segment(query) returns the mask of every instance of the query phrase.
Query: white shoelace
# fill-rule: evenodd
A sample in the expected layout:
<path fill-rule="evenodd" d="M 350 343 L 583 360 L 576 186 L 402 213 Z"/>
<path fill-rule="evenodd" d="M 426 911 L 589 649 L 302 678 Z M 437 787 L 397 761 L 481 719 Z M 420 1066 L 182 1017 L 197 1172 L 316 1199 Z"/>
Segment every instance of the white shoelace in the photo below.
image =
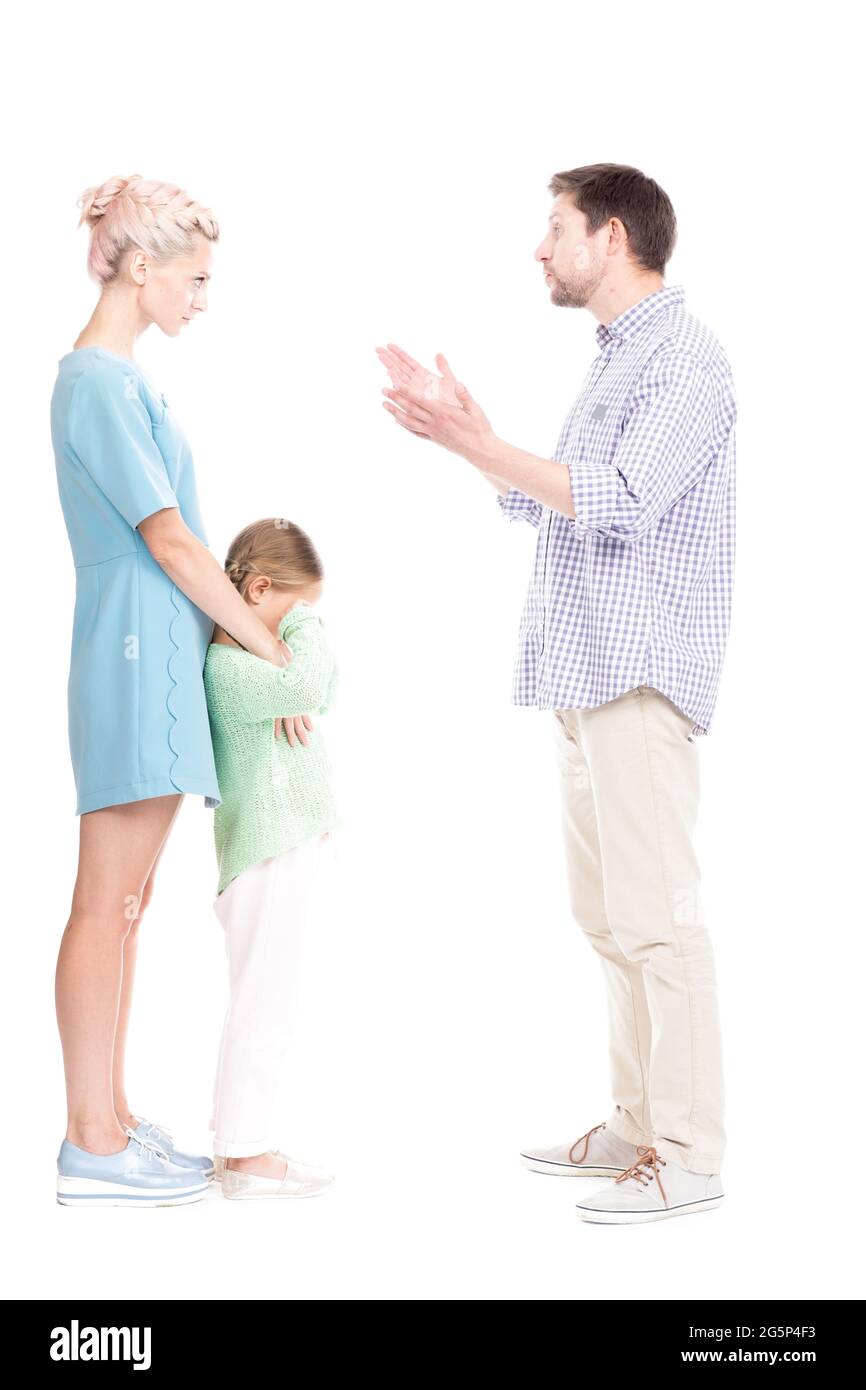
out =
<path fill-rule="evenodd" d="M 145 1134 L 149 1135 L 153 1132 L 160 1133 L 169 1139 L 173 1139 L 172 1133 L 167 1127 L 155 1124 L 154 1122 L 148 1122 Z"/>
<path fill-rule="evenodd" d="M 170 1161 L 170 1154 L 154 1140 L 137 1134 L 130 1126 L 124 1124 L 124 1130 L 140 1147 L 140 1156 L 143 1157 L 146 1151 L 149 1157 L 156 1156 Z"/>

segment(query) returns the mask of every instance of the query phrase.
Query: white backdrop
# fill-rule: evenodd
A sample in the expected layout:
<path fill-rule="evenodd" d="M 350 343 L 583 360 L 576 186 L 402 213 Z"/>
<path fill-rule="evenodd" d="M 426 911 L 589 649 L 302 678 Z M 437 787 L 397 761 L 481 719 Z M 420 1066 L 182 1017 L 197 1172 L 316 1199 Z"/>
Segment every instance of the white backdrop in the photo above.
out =
<path fill-rule="evenodd" d="M 0 344 L 6 447 L 4 646 L 5 811 L 2 1164 L 9 1246 L 3 1276 L 10 1297 L 498 1299 L 863 1296 L 854 1163 L 863 1143 L 860 617 L 862 542 L 862 159 L 853 135 L 859 77 L 846 6 L 733 5 L 436 4 L 170 6 L 155 0 L 146 7 L 46 5 L 13 19 L 4 62 L 4 330 Z M 220 224 L 208 311 L 175 341 L 150 328 L 137 350 L 189 435 L 211 548 L 221 561 L 235 531 L 260 515 L 288 515 L 309 531 L 327 566 L 322 612 L 342 671 L 336 705 L 322 720 L 343 815 L 338 872 L 321 895 L 309 949 L 283 1148 L 333 1165 L 338 1183 L 320 1201 L 233 1205 L 219 1198 L 138 1218 L 122 1208 L 75 1214 L 54 1204 L 55 1157 L 66 1128 L 63 1074 L 53 1001 L 53 970 L 74 881 L 79 839 L 65 721 L 74 573 L 57 494 L 47 412 L 56 369 L 95 305 L 75 200 L 86 185 L 133 173 L 175 181 L 214 209 Z M 724 1208 L 700 1218 L 613 1230 L 577 1220 L 578 1183 L 526 1173 L 518 1149 L 578 1136 L 609 1112 L 602 968 L 568 914 L 549 713 L 510 705 L 511 674 L 535 531 L 501 518 L 493 489 L 464 461 L 402 431 L 383 408 L 376 345 L 396 341 L 428 364 L 442 350 L 506 441 L 547 456 L 597 347 L 590 314 L 553 308 L 532 254 L 545 233 L 553 172 L 602 159 L 631 163 L 655 177 L 674 200 L 680 240 L 666 278 L 718 335 L 733 364 L 738 395 L 738 555 L 733 625 L 713 730 L 701 743 L 702 803 L 697 843 L 718 970 L 728 1097 Z M 143 930 L 129 1060 L 132 1107 L 203 1152 L 226 985 L 210 810 L 188 795 L 165 852 Z"/>

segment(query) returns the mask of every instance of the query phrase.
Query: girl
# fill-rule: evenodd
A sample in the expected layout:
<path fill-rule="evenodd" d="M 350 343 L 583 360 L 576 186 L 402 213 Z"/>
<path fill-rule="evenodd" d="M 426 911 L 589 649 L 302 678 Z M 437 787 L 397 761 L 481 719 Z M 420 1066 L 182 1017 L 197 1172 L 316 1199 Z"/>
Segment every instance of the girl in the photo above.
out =
<path fill-rule="evenodd" d="M 226 1199 L 317 1195 L 333 1181 L 329 1173 L 290 1158 L 271 1144 L 272 1110 L 292 1029 L 301 936 L 313 888 L 324 855 L 334 852 L 331 833 L 340 823 L 330 784 L 330 767 L 320 733 L 306 718 L 327 711 L 333 700 L 337 671 L 320 616 L 313 609 L 321 594 L 324 570 L 306 532 L 284 518 L 270 518 L 248 525 L 231 544 L 224 569 L 246 603 L 271 633 L 285 644 L 289 664 L 281 669 L 253 654 L 217 625 L 205 660 L 204 679 L 221 802 L 215 804 L 214 832 L 219 874 L 214 910 L 224 929 L 229 968 L 230 1000 L 224 1023 L 213 1095 L 214 1156 Z M 305 745 L 295 738 L 294 720 L 301 716 L 309 732 Z"/>

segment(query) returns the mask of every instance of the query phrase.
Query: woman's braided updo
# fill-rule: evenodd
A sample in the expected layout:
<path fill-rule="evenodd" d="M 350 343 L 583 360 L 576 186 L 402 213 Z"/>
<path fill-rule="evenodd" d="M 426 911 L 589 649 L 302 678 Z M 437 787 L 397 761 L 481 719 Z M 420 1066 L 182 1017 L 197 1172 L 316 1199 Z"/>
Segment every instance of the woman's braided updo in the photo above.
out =
<path fill-rule="evenodd" d="M 128 177 L 115 176 L 101 184 L 85 189 L 78 199 L 81 215 L 78 224 L 86 223 L 91 230 L 87 266 L 89 275 L 102 287 L 117 277 L 123 255 L 131 248 L 139 248 L 160 261 L 192 253 L 196 232 L 216 243 L 220 234 L 213 211 L 193 199 L 179 186 L 157 180 L 145 180 L 139 173 Z"/>

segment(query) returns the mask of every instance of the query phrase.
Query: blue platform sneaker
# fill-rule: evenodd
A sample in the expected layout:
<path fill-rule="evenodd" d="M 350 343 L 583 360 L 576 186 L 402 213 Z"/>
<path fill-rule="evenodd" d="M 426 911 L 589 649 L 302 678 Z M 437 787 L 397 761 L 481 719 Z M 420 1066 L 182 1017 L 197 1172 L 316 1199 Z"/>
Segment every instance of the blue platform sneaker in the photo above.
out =
<path fill-rule="evenodd" d="M 64 1205 L 92 1207 L 111 1206 L 145 1207 L 189 1204 L 201 1200 L 208 1191 L 208 1182 L 201 1173 L 173 1162 L 166 1151 L 151 1141 L 144 1140 L 128 1126 L 123 1126 L 129 1138 L 126 1148 L 111 1154 L 94 1154 L 63 1139 L 57 1158 L 57 1202 Z"/>
<path fill-rule="evenodd" d="M 154 1143 L 168 1154 L 172 1162 L 191 1170 L 200 1171 L 205 1178 L 209 1180 L 215 1176 L 215 1164 L 212 1157 L 203 1155 L 191 1155 L 176 1149 L 170 1131 L 149 1121 L 136 1116 L 139 1121 L 133 1132 L 146 1141 Z"/>

